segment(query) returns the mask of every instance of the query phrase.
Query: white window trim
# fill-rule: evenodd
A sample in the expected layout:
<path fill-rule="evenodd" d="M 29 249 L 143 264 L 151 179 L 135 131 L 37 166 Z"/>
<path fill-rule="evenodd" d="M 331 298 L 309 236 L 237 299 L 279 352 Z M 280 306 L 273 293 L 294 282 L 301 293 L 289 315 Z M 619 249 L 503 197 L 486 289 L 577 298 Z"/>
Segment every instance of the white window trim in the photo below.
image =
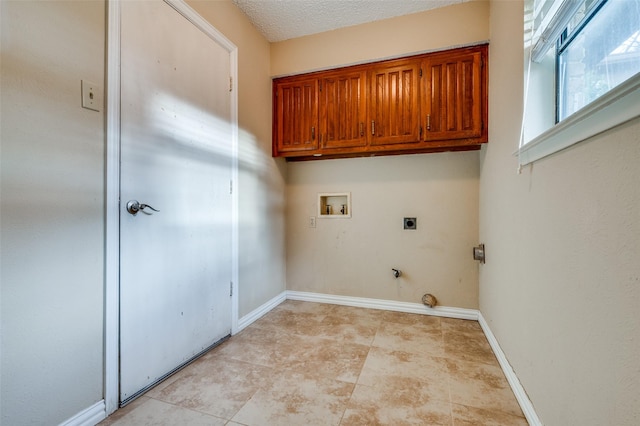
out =
<path fill-rule="evenodd" d="M 589 138 L 640 116 L 640 72 L 634 76 L 546 131 L 529 141 L 513 154 L 518 156 L 520 165 L 525 165 L 560 151 Z"/>

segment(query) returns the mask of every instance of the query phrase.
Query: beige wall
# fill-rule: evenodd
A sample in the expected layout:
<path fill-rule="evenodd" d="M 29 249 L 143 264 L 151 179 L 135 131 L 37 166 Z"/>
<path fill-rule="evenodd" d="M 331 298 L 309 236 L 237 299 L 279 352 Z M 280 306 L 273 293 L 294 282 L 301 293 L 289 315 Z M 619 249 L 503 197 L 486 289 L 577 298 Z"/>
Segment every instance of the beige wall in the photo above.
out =
<path fill-rule="evenodd" d="M 480 42 L 488 40 L 488 28 L 489 12 L 488 1 L 474 0 L 468 2 L 415 14 L 349 27 L 328 32 L 298 38 L 271 44 L 271 72 L 273 76 L 285 75 L 394 57 Z"/>
<path fill-rule="evenodd" d="M 480 308 L 517 374 L 545 425 L 637 425 L 640 417 L 640 370 L 638 362 L 640 351 L 640 261 L 640 120 L 628 123 L 526 167 L 521 175 L 516 175 L 517 159 L 511 155 L 518 145 L 523 87 L 522 2 L 491 1 L 490 142 L 481 154 L 480 215 L 480 236 L 487 246 L 488 262 L 480 269 Z"/>
<path fill-rule="evenodd" d="M 1 1 L 1 15 L 1 178 L 0 233 L 1 334 L 0 424 L 59 424 L 103 399 L 104 211 L 104 114 L 80 108 L 80 82 L 83 78 L 105 87 L 105 2 L 49 2 Z M 270 159 L 271 93 L 269 45 L 230 1 L 190 3 L 239 47 L 240 182 L 240 315 L 246 314 L 284 290 L 284 162 Z"/>
<path fill-rule="evenodd" d="M 284 205 L 286 165 L 282 159 L 274 160 L 271 156 L 271 104 L 270 45 L 232 2 L 226 1 L 188 1 L 189 5 L 234 43 L 238 47 L 239 127 L 239 229 L 239 315 L 242 317 L 285 290 L 285 276 Z"/>
<path fill-rule="evenodd" d="M 479 152 L 468 152 L 317 161 L 288 163 L 287 196 L 287 289 L 294 290 L 421 303 L 423 293 L 432 292 L 445 306 L 477 308 L 477 263 L 471 258 L 471 246 L 478 244 L 478 210 Z M 488 39 L 488 2 L 472 2 L 409 16 L 372 23 L 274 44 L 272 48 L 272 74 L 287 74 L 386 57 L 480 42 Z M 318 192 L 352 192 L 352 219 L 318 219 L 316 229 L 308 228 L 309 216 L 316 216 Z M 418 218 L 418 228 L 415 232 L 402 230 L 404 216 Z M 404 270 L 404 276 L 397 280 L 392 277 L 391 268 Z"/>
<path fill-rule="evenodd" d="M 104 150 L 104 114 L 80 108 L 80 81 L 85 79 L 104 87 L 105 2 L 45 2 L 1 1 L 1 10 L 1 154 L 1 225 L 0 242 L 1 322 L 2 326 L 0 395 L 1 413 L 0 423 L 4 425 L 40 424 L 59 424 L 103 398 Z"/>
<path fill-rule="evenodd" d="M 471 247 L 477 243 L 478 229 L 478 157 L 476 152 L 382 157 L 290 163 L 287 196 L 287 287 L 292 290 L 420 303 L 423 293 L 433 293 L 442 305 L 477 309 L 477 264 L 471 257 Z M 309 228 L 309 216 L 317 216 L 317 194 L 325 192 L 351 192 L 353 216 L 349 219 L 317 219 L 316 228 Z M 403 217 L 417 217 L 417 230 L 403 230 Z M 392 268 L 402 269 L 403 274 L 398 280 L 392 276 Z"/>

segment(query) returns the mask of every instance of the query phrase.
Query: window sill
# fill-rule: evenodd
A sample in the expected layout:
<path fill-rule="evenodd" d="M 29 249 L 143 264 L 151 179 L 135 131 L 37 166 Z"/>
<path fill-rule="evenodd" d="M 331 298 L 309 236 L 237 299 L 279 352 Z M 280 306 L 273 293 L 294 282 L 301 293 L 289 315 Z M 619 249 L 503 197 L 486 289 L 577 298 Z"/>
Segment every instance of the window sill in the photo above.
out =
<path fill-rule="evenodd" d="M 617 87 L 525 144 L 513 154 L 519 157 L 520 164 L 525 165 L 550 155 L 635 118 L 640 117 L 640 73 L 636 75 Z"/>

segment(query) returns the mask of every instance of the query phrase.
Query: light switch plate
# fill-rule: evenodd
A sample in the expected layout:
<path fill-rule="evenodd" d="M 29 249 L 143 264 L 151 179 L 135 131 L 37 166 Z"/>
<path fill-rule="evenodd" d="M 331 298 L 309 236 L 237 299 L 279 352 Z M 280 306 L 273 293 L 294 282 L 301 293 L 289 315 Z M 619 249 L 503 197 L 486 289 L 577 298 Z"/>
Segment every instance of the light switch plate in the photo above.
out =
<path fill-rule="evenodd" d="M 102 107 L 102 93 L 101 88 L 97 84 L 84 80 L 81 81 L 82 103 L 82 107 L 88 109 L 95 111 L 100 111 Z"/>

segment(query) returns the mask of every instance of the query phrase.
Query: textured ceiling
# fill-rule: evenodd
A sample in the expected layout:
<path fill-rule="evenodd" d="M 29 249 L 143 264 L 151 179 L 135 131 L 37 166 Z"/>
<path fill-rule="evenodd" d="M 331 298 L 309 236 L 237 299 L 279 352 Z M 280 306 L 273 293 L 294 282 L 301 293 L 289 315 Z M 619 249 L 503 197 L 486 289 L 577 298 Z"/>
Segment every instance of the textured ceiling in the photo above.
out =
<path fill-rule="evenodd" d="M 248 17 L 258 30 L 271 42 L 275 42 L 350 26 L 414 13 L 464 2 L 470 0 L 232 0 Z"/>

